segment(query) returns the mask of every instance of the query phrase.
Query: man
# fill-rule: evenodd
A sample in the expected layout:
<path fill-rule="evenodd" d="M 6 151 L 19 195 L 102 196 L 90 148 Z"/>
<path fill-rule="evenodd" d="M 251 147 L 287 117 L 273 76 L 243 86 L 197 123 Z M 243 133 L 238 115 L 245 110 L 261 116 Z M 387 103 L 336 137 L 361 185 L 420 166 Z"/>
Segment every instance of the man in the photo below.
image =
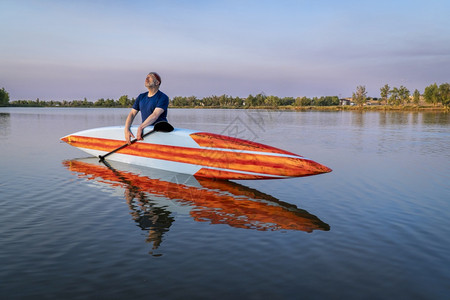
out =
<path fill-rule="evenodd" d="M 137 140 L 142 140 L 143 128 L 161 121 L 167 121 L 167 112 L 169 101 L 168 96 L 159 90 L 161 82 L 161 78 L 156 72 L 150 72 L 145 79 L 145 85 L 148 91 L 141 94 L 137 97 L 129 114 L 126 120 L 124 132 L 127 143 L 131 145 L 131 138 L 135 138 L 130 129 L 132 123 L 139 110 L 141 113 L 142 119 L 142 123 L 138 128 L 136 136 Z"/>

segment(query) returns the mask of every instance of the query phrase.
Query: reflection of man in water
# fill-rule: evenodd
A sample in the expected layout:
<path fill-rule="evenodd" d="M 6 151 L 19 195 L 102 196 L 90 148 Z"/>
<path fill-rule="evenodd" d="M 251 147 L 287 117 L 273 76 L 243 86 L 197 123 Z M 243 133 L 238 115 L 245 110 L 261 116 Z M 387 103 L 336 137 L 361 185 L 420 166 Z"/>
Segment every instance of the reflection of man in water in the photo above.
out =
<path fill-rule="evenodd" d="M 132 186 L 128 186 L 124 193 L 125 198 L 130 208 L 133 219 L 142 230 L 147 230 L 149 233 L 148 237 L 146 241 L 152 243 L 153 245 L 152 249 L 157 249 L 161 243 L 163 234 L 168 231 L 174 220 L 174 218 L 170 216 L 170 212 L 160 207 L 154 206 L 151 200 L 147 199 L 144 192 L 141 191 L 137 188 Z"/>

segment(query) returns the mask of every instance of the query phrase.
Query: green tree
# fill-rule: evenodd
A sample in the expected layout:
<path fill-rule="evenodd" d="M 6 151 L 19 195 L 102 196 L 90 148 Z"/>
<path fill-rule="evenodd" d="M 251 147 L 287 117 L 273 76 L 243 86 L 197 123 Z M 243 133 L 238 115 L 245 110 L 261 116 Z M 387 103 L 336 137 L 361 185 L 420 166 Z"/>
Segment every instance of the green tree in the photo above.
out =
<path fill-rule="evenodd" d="M 255 96 L 256 101 L 255 106 L 263 106 L 265 102 L 265 100 L 267 97 L 264 93 L 260 93 Z"/>
<path fill-rule="evenodd" d="M 257 98 L 254 96 L 250 94 L 247 98 L 246 101 L 246 106 L 255 106 L 259 105 L 257 103 Z"/>
<path fill-rule="evenodd" d="M 399 94 L 399 99 L 401 103 L 409 103 L 410 101 L 410 92 L 406 87 L 402 86 L 400 86 L 398 94 Z"/>
<path fill-rule="evenodd" d="M 297 97 L 295 101 L 295 105 L 298 106 L 310 106 L 312 104 L 312 100 L 311 99 L 306 97 L 306 96 L 302 97 Z"/>
<path fill-rule="evenodd" d="M 0 88 L 0 106 L 8 106 L 10 98 L 9 97 L 9 93 L 4 89 L 6 88 L 2 88 L 1 90 Z"/>
<path fill-rule="evenodd" d="M 383 100 L 387 105 L 387 101 L 389 97 L 390 93 L 390 88 L 388 84 L 385 84 L 381 89 L 380 87 L 380 92 L 381 100 Z"/>
<path fill-rule="evenodd" d="M 420 94 L 419 90 L 415 89 L 415 90 L 413 94 L 413 103 L 417 105 L 418 105 L 420 101 L 420 98 L 421 94 Z"/>
<path fill-rule="evenodd" d="M 198 103 L 199 101 L 197 97 L 195 96 L 191 96 L 186 99 L 188 105 L 192 107 L 195 107 Z"/>
<path fill-rule="evenodd" d="M 236 97 L 234 100 L 234 105 L 238 107 L 242 107 L 244 104 L 244 99 L 239 97 Z"/>
<path fill-rule="evenodd" d="M 220 106 L 220 97 L 216 95 L 214 95 L 213 97 L 212 95 L 211 102 L 212 104 L 210 105 L 215 106 Z"/>
<path fill-rule="evenodd" d="M 388 104 L 393 105 L 399 105 L 401 101 L 399 88 L 395 87 L 391 89 L 389 93 L 390 95 L 389 99 L 388 100 Z"/>
<path fill-rule="evenodd" d="M 285 106 L 293 105 L 295 103 L 295 99 L 292 97 L 285 97 L 281 99 L 280 100 L 280 105 Z"/>
<path fill-rule="evenodd" d="M 334 106 L 339 105 L 339 97 L 337 96 L 323 96 L 325 97 L 320 97 L 317 102 L 316 105 L 321 106 Z"/>
<path fill-rule="evenodd" d="M 213 97 L 204 97 L 201 101 L 203 105 L 209 107 L 207 106 L 212 106 L 213 104 Z"/>
<path fill-rule="evenodd" d="M 104 106 L 105 102 L 104 98 L 101 98 L 97 100 L 94 104 L 96 106 Z"/>
<path fill-rule="evenodd" d="M 356 92 L 352 94 L 353 101 L 358 105 L 360 106 L 364 106 L 362 105 L 365 104 L 367 98 L 367 94 L 365 86 L 357 86 Z"/>
<path fill-rule="evenodd" d="M 439 89 L 436 83 L 435 83 L 431 85 L 430 85 L 425 88 L 424 94 L 424 98 L 427 103 L 431 103 L 435 105 L 436 105 L 439 103 L 440 97 L 439 93 Z"/>
<path fill-rule="evenodd" d="M 128 97 L 128 95 L 125 95 L 121 96 L 118 100 L 119 105 L 125 107 L 127 107 L 131 105 L 131 101 Z"/>
<path fill-rule="evenodd" d="M 329 96 L 324 96 L 326 97 L 320 97 L 324 100 L 322 100 L 323 106 L 331 106 L 333 103 L 333 97 Z"/>
<path fill-rule="evenodd" d="M 439 86 L 439 88 L 440 100 L 443 105 L 448 106 L 450 105 L 450 84 L 448 83 L 444 83 Z"/>
<path fill-rule="evenodd" d="M 116 104 L 114 100 L 115 99 L 109 99 L 109 98 L 104 102 L 104 106 L 109 107 L 114 107 Z"/>
<path fill-rule="evenodd" d="M 232 97 L 229 96 L 225 94 L 222 95 L 218 97 L 219 103 L 220 106 L 222 107 L 226 107 L 231 105 L 232 103 Z"/>
<path fill-rule="evenodd" d="M 180 107 L 185 106 L 185 101 L 184 97 L 178 96 L 177 96 L 173 98 L 172 101 L 173 106 L 177 106 Z"/>
<path fill-rule="evenodd" d="M 281 101 L 281 99 L 279 97 L 270 95 L 272 96 L 269 96 L 264 99 L 264 104 L 268 106 L 277 107 L 278 107 Z"/>

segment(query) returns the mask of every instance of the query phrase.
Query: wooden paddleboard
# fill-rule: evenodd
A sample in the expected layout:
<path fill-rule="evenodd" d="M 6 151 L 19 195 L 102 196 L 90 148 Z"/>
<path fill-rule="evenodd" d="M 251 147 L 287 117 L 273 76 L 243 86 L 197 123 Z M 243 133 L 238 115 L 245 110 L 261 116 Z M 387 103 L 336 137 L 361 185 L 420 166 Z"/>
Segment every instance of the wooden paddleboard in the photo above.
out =
<path fill-rule="evenodd" d="M 176 128 L 171 132 L 154 132 L 142 141 L 137 142 L 114 153 L 107 157 L 107 160 L 117 161 L 132 164 L 202 177 L 221 179 L 270 179 L 308 176 L 331 172 L 331 169 L 316 162 L 296 154 L 273 147 L 245 140 L 227 136 L 186 129 Z M 86 130 L 74 133 L 61 138 L 65 142 L 95 156 L 103 155 L 125 144 L 123 126 L 112 126 Z M 144 130 L 144 134 L 154 128 L 150 125 Z M 137 126 L 132 126 L 132 132 L 137 132 Z"/>

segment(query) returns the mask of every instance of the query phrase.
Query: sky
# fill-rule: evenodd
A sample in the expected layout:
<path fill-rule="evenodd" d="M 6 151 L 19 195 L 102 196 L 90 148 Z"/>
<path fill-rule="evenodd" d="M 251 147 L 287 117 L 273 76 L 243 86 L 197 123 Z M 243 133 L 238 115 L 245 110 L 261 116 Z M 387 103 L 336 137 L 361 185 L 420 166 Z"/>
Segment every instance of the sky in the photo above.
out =
<path fill-rule="evenodd" d="M 450 82 L 450 0 L 380 0 L 376 1 L 328 0 L 267 1 L 263 0 L 191 1 L 161 0 L 157 1 L 49 0 L 0 0 L 0 84 L 10 95 L 10 100 L 66 100 L 110 98 L 117 99 L 124 94 L 132 98 L 145 91 L 144 81 L 147 74 L 153 70 L 162 76 L 161 90 L 171 98 L 178 96 L 195 96 L 199 98 L 224 94 L 235 97 L 245 97 L 261 93 L 283 97 L 310 97 L 331 96 L 350 97 L 359 85 L 365 86 L 369 97 L 379 97 L 381 86 L 405 86 L 412 92 L 416 89 L 423 92 L 425 87 L 433 83 Z"/>

